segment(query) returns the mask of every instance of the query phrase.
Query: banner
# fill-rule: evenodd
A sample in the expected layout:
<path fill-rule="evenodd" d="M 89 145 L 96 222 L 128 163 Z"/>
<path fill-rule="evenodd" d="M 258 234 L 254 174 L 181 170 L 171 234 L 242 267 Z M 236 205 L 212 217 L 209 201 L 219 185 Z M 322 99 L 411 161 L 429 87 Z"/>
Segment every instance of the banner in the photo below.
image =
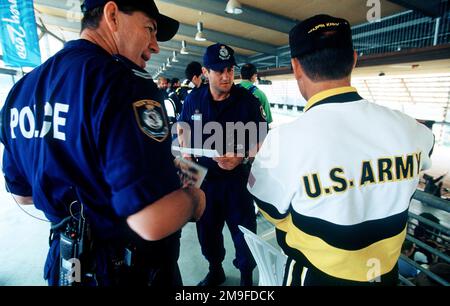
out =
<path fill-rule="evenodd" d="M 14 67 L 34 67 L 40 64 L 41 60 L 38 37 L 33 5 L 33 0 L 0 0 L 0 36 L 3 53 L 3 60 L 6 65 Z"/>

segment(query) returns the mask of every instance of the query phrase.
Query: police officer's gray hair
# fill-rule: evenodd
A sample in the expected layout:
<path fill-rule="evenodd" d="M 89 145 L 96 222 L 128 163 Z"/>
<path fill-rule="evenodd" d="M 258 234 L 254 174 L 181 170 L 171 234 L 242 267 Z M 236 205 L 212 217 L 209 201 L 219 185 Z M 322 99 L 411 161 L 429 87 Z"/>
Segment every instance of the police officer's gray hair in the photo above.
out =
<path fill-rule="evenodd" d="M 103 15 L 104 5 L 101 6 L 85 12 L 81 21 L 81 32 L 86 29 L 90 29 L 94 30 L 98 28 Z M 130 15 L 134 12 L 138 11 L 142 11 L 139 9 L 133 6 L 134 5 L 116 3 L 120 11 L 126 14 Z"/>
<path fill-rule="evenodd" d="M 81 21 L 81 32 L 86 29 L 88 28 L 93 30 L 98 28 L 99 26 L 100 21 L 103 15 L 103 10 L 104 6 L 102 6 L 93 9 L 84 13 L 83 17 Z"/>

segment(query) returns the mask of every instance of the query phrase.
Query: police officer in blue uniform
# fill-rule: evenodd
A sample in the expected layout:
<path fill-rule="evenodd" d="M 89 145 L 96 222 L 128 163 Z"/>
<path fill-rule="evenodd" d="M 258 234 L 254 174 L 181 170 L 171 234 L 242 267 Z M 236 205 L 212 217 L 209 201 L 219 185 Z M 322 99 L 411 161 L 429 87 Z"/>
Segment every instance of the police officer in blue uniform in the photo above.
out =
<path fill-rule="evenodd" d="M 181 146 L 188 147 L 189 141 L 193 144 L 198 142 L 203 145 L 209 136 L 208 132 L 199 134 L 194 126 L 199 125 L 204 129 L 206 125 L 216 122 L 222 127 L 224 137 L 222 143 L 213 145 L 211 149 L 215 149 L 223 156 L 218 158 L 199 157 L 198 163 L 208 168 L 208 174 L 201 188 L 205 191 L 207 204 L 204 215 L 197 224 L 197 231 L 203 254 L 209 262 L 209 274 L 197 285 L 204 286 L 214 286 L 225 282 L 225 274 L 221 265 L 225 255 L 222 232 L 225 221 L 230 231 L 236 251 L 236 257 L 233 263 L 241 271 L 241 285 L 252 285 L 252 272 L 255 266 L 254 260 L 238 227 L 240 224 L 256 233 L 256 220 L 252 198 L 246 189 L 246 182 L 249 173 L 247 164 L 250 150 L 257 148 L 259 140 L 263 138 L 267 129 L 267 125 L 264 113 L 257 99 L 245 89 L 234 85 L 234 69 L 236 65 L 233 49 L 223 44 L 217 43 L 207 48 L 204 57 L 203 73 L 209 80 L 209 84 L 191 92 L 186 98 L 178 125 L 178 130 Z M 261 123 L 264 133 L 246 138 L 245 143 L 240 142 L 233 131 L 227 130 L 227 124 L 234 124 L 239 122 L 244 124 L 253 123 L 257 126 Z M 182 128 L 185 124 L 190 126 Z M 221 145 L 223 150 L 218 149 Z M 200 137 L 201 141 L 195 138 Z"/>
<path fill-rule="evenodd" d="M 3 167 L 7 188 L 21 204 L 35 204 L 53 224 L 57 224 L 72 214 L 72 204 L 82 205 L 82 216 L 91 225 L 93 268 L 90 272 L 92 284 L 107 285 L 182 285 L 178 264 L 180 228 L 190 220 L 198 220 L 204 208 L 204 195 L 201 190 L 191 187 L 181 187 L 170 149 L 170 134 L 162 97 L 153 81 L 143 68 L 151 55 L 159 51 L 157 40 L 166 41 L 173 38 L 180 24 L 175 20 L 160 14 L 153 0 L 86 0 L 82 5 L 83 16 L 81 39 L 67 43 L 62 50 L 20 80 L 11 90 L 1 114 L 2 122 L 1 136 L 4 146 Z M 45 266 L 45 277 L 51 286 L 60 284 L 60 240 L 62 233 L 57 231 L 51 236 L 50 247 Z"/>

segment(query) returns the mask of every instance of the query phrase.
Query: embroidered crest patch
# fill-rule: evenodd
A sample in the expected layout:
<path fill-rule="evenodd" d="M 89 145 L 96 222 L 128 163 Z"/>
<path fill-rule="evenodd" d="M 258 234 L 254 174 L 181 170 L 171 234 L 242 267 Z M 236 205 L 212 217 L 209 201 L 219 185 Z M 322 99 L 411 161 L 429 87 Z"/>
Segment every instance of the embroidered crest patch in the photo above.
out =
<path fill-rule="evenodd" d="M 261 105 L 260 107 L 260 111 L 262 116 L 264 120 L 267 120 L 267 116 L 265 112 L 263 107 Z"/>
<path fill-rule="evenodd" d="M 166 117 L 165 116 L 164 111 L 160 103 L 152 100 L 139 100 L 141 101 L 134 102 L 133 106 L 139 128 L 148 136 L 156 141 L 161 142 L 165 140 L 169 133 L 169 129 Z"/>
<path fill-rule="evenodd" d="M 221 46 L 221 48 L 219 52 L 219 58 L 222 60 L 226 60 L 230 59 L 230 55 L 228 51 L 225 46 Z"/>

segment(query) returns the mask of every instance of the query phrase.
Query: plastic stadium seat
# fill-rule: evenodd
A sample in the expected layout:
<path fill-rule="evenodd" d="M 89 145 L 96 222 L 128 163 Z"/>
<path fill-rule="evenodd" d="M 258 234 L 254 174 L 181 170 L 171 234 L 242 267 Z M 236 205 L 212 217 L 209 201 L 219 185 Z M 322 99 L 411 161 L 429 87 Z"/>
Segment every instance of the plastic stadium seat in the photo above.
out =
<path fill-rule="evenodd" d="M 259 286 L 282 286 L 287 256 L 249 230 L 242 226 L 238 228 L 243 232 L 245 240 L 257 264 L 259 272 Z"/>

